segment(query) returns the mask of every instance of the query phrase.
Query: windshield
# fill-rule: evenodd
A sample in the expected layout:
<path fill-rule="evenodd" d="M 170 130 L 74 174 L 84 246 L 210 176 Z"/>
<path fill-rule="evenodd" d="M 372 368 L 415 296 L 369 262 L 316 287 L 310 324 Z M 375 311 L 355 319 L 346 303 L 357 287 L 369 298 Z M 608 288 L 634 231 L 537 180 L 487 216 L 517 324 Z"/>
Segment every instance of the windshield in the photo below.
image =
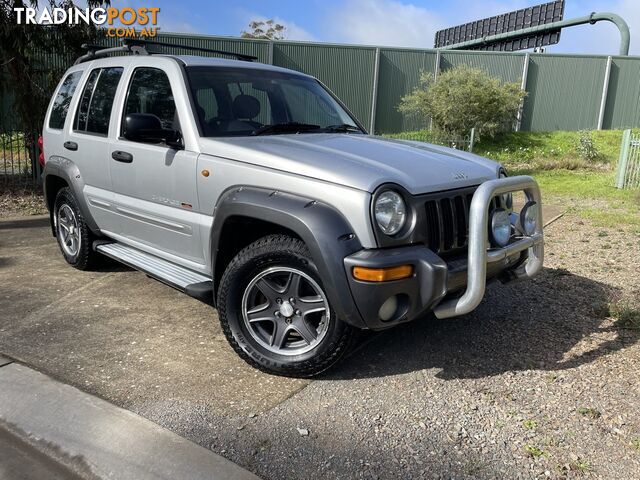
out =
<path fill-rule="evenodd" d="M 321 133 L 325 132 L 364 133 L 353 118 L 348 113 L 318 81 L 312 78 L 284 72 L 245 68 L 205 67 L 187 67 L 186 70 L 202 135 L 206 137 L 244 136 L 255 135 L 271 135 L 287 133 Z"/>

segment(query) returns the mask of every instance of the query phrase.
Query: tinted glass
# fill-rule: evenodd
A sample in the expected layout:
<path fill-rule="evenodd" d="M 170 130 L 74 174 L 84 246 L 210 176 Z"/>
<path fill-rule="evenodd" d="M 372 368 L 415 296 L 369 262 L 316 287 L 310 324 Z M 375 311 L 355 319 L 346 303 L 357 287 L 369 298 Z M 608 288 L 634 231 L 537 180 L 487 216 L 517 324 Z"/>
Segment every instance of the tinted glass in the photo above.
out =
<path fill-rule="evenodd" d="M 65 78 L 56 96 L 49 119 L 49 127 L 55 129 L 61 129 L 63 128 L 71 100 L 81 76 L 83 72 L 79 71 L 70 74 Z"/>
<path fill-rule="evenodd" d="M 301 123 L 318 126 L 318 129 L 308 129 L 305 133 L 321 132 L 329 127 L 346 124 L 357 128 L 357 123 L 323 86 L 313 78 L 289 73 L 269 70 L 245 68 L 201 67 L 193 66 L 186 69 L 202 134 L 209 137 L 222 136 L 241 136 L 250 135 L 266 126 L 287 123 Z"/>
<path fill-rule="evenodd" d="M 95 86 L 100 73 L 100 69 L 95 69 L 90 74 L 85 84 L 76 115 L 74 130 L 78 130 L 82 131 L 86 130 L 87 119 L 91 100 Z"/>
<path fill-rule="evenodd" d="M 171 87 L 167 75 L 163 71 L 158 69 L 145 67 L 136 69 L 131 80 L 127 97 L 124 114 L 125 115 L 132 113 L 144 113 L 156 115 L 161 121 L 163 128 L 178 130 L 179 128 L 176 112 L 176 107 Z"/>
<path fill-rule="evenodd" d="M 288 82 L 282 84 L 281 88 L 289 110 L 292 116 L 297 122 L 323 125 L 344 123 L 338 111 L 331 106 L 323 97 L 319 96 L 315 90 L 305 83 L 298 83 Z"/>
<path fill-rule="evenodd" d="M 113 103 L 119 81 L 122 75 L 123 68 L 119 67 L 115 67 L 92 71 L 85 87 L 78 111 L 75 130 L 104 135 L 108 133 L 111 112 L 113 107 Z"/>

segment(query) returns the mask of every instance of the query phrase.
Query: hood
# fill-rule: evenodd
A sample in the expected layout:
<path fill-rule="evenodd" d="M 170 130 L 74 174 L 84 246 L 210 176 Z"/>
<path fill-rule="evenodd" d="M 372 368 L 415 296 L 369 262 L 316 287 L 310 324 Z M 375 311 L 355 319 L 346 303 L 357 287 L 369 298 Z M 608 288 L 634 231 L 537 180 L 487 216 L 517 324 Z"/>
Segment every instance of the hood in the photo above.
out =
<path fill-rule="evenodd" d="M 202 153 L 284 171 L 371 192 L 384 183 L 397 183 L 413 194 L 417 194 L 476 185 L 486 180 L 496 178 L 499 165 L 489 160 L 466 152 L 424 143 L 391 139 L 375 136 L 356 134 L 295 134 L 249 137 L 201 138 Z"/>

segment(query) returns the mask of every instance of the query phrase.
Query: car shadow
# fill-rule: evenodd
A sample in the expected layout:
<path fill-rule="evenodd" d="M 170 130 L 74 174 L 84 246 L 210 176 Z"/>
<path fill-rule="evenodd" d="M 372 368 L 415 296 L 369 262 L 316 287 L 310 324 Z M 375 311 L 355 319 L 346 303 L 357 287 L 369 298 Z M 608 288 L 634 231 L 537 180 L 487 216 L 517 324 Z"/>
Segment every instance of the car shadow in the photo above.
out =
<path fill-rule="evenodd" d="M 606 318 L 607 305 L 619 296 L 618 289 L 569 272 L 563 269 L 546 269 L 532 281 L 503 285 L 495 283 L 488 286 L 486 298 L 475 312 L 458 318 L 440 320 L 430 316 L 386 331 L 366 335 L 360 347 L 341 364 L 326 375 L 326 379 L 344 379 L 381 377 L 429 369 L 438 369 L 437 378 L 458 379 L 479 378 L 530 369 L 557 371 L 589 363 L 604 355 L 624 348 L 637 342 L 640 332 L 618 328 Z"/>
<path fill-rule="evenodd" d="M 107 256 L 102 254 L 98 256 L 98 260 L 93 270 L 97 272 L 103 273 L 122 272 L 127 272 L 134 271 L 135 269 L 118 261 Z"/>

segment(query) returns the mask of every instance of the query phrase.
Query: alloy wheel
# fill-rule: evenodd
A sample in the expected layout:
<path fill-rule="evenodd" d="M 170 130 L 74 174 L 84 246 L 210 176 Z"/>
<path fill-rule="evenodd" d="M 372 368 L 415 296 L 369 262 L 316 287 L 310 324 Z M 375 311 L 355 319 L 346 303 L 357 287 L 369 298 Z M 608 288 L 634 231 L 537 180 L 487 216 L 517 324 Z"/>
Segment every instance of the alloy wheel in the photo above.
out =
<path fill-rule="evenodd" d="M 251 335 L 261 346 L 274 353 L 282 355 L 300 355 L 311 350 L 322 341 L 327 332 L 330 319 L 330 310 L 326 295 L 316 281 L 303 271 L 288 267 L 273 267 L 263 271 L 253 278 L 246 288 L 242 300 L 242 312 L 245 325 Z"/>

